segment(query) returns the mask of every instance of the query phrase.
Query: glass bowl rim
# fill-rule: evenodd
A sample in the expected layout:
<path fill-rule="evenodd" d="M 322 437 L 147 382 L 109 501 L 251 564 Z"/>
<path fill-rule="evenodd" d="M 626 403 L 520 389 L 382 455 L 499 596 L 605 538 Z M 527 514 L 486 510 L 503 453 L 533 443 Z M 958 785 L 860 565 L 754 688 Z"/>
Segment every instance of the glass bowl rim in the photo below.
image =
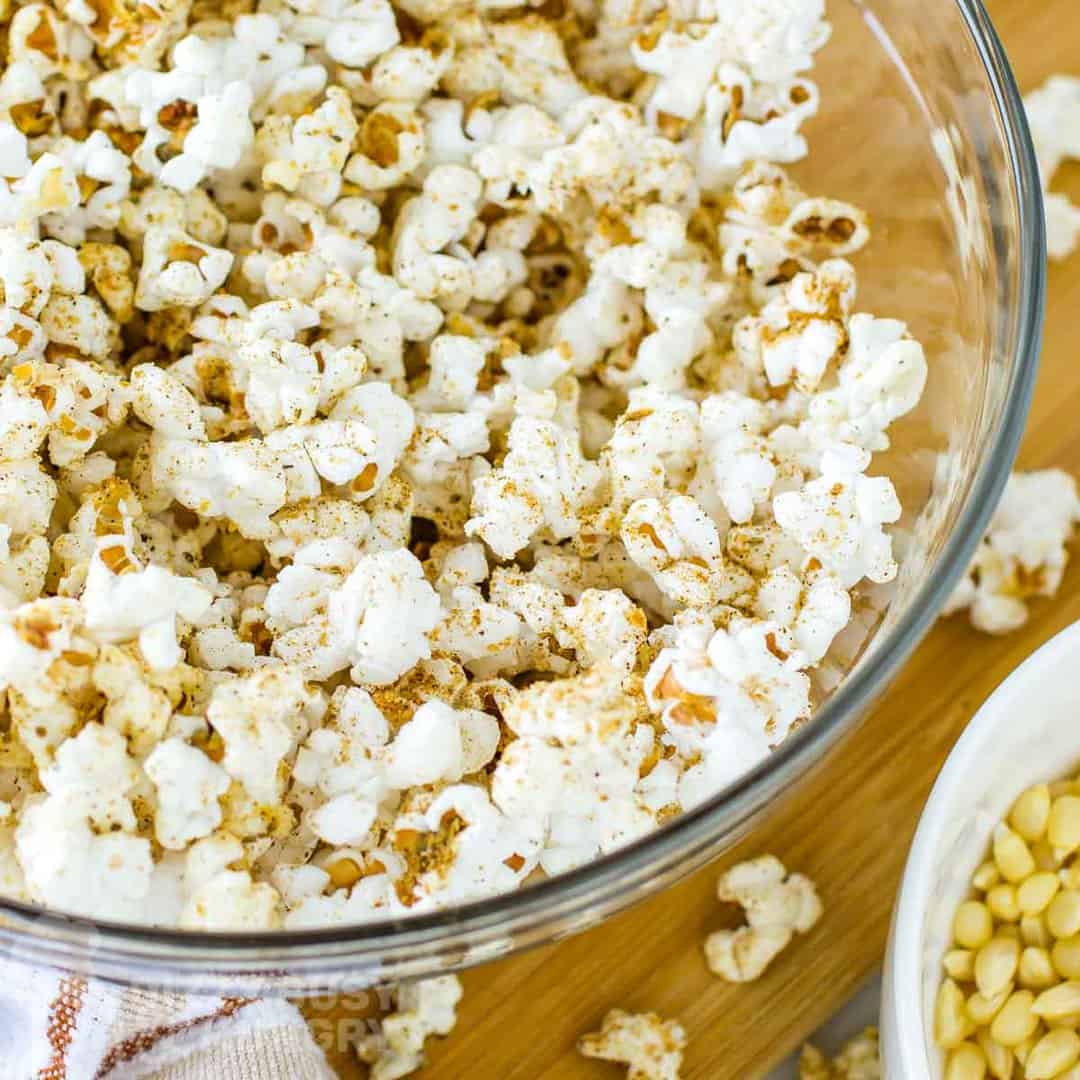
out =
<path fill-rule="evenodd" d="M 1036 158 L 1020 93 L 1002 45 L 981 0 L 952 0 L 966 26 L 991 88 L 1019 213 L 1019 290 L 1015 300 L 1015 352 L 1008 391 L 969 493 L 935 567 L 882 640 L 821 708 L 814 720 L 792 736 L 763 763 L 712 798 L 638 840 L 568 872 L 504 894 L 429 913 L 315 929 L 244 932 L 192 932 L 86 918 L 0 897 L 0 942 L 27 960 L 61 965 L 77 957 L 104 960 L 111 977 L 147 981 L 169 968 L 183 981 L 214 987 L 234 977 L 288 975 L 299 970 L 317 978 L 350 969 L 378 972 L 412 965 L 420 972 L 466 966 L 582 928 L 690 871 L 681 870 L 695 853 L 703 863 L 714 842 L 751 816 L 777 781 L 797 778 L 857 721 L 863 709 L 883 690 L 934 622 L 982 536 L 1010 472 L 1023 432 L 1037 374 L 1045 296 L 1046 246 L 1041 186 Z M 455 958 L 441 964 L 437 959 L 448 952 Z"/>

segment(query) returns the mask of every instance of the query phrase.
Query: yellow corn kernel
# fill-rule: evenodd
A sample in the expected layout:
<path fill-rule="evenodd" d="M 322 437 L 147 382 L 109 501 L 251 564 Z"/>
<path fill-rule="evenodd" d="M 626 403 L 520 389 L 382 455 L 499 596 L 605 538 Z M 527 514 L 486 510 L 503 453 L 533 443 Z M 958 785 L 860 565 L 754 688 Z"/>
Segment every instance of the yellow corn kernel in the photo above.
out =
<path fill-rule="evenodd" d="M 1019 927 L 1021 940 L 1026 947 L 1036 947 L 1049 948 L 1052 940 L 1047 921 L 1047 916 L 1043 915 L 1022 916 Z"/>
<path fill-rule="evenodd" d="M 993 1041 L 986 1029 L 978 1031 L 976 1038 L 985 1056 L 990 1075 L 997 1080 L 1012 1080 L 1014 1064 L 1014 1055 L 1012 1050 Z"/>
<path fill-rule="evenodd" d="M 1039 914 L 1047 908 L 1060 889 L 1060 882 L 1055 872 L 1043 871 L 1032 875 L 1020 884 L 1016 889 L 1017 905 L 1023 915 Z"/>
<path fill-rule="evenodd" d="M 1067 889 L 1076 889 L 1080 890 L 1080 861 L 1074 861 L 1070 866 L 1059 868 L 1058 873 L 1059 879 L 1063 887 Z"/>
<path fill-rule="evenodd" d="M 1074 1031 L 1063 1029 L 1056 1029 L 1044 1035 L 1032 1049 L 1025 1065 L 1025 1076 L 1031 1080 L 1050 1080 L 1071 1067 L 1080 1059 L 1080 1036 Z"/>
<path fill-rule="evenodd" d="M 1055 942 L 1051 950 L 1051 959 L 1057 972 L 1066 979 L 1073 979 L 1080 980 L 1080 936 L 1068 938 Z"/>
<path fill-rule="evenodd" d="M 994 1018 L 990 1026 L 991 1037 L 1003 1046 L 1018 1047 L 1034 1033 L 1039 1023 L 1039 1017 L 1033 1010 L 1034 996 L 1030 991 L 1020 990 L 1012 994 Z"/>
<path fill-rule="evenodd" d="M 1030 842 L 1040 839 L 1046 832 L 1051 806 L 1051 796 L 1048 784 L 1037 784 L 1028 789 L 1018 797 L 1009 814 L 1009 822 L 1012 827 L 1021 837 Z"/>
<path fill-rule="evenodd" d="M 1036 868 L 1034 859 L 1028 846 L 1021 836 L 1004 824 L 999 824 L 994 830 L 993 847 L 994 860 L 1006 881 L 1017 884 L 1031 875 Z"/>
<path fill-rule="evenodd" d="M 1001 883 L 990 888 L 986 895 L 986 905 L 995 919 L 1006 922 L 1017 922 L 1021 914 L 1018 903 L 1018 894 L 1016 886 L 1006 883 Z"/>
<path fill-rule="evenodd" d="M 1070 890 L 1063 890 L 1056 895 L 1046 910 L 1046 924 L 1051 933 L 1058 939 L 1071 937 L 1080 932 L 1080 891 Z"/>
<path fill-rule="evenodd" d="M 960 905 L 954 919 L 953 930 L 956 943 L 961 947 L 975 949 L 979 949 L 991 939 L 993 931 L 993 919 L 986 905 L 978 901 L 966 901 Z"/>
<path fill-rule="evenodd" d="M 1055 985 L 1060 980 L 1049 953 L 1045 948 L 1030 947 L 1023 950 L 1018 965 L 1018 982 L 1022 988 L 1040 991 Z"/>
<path fill-rule="evenodd" d="M 987 1061 L 984 1053 L 976 1044 L 965 1042 L 951 1051 L 948 1056 L 943 1080 L 983 1080 L 987 1070 Z"/>
<path fill-rule="evenodd" d="M 999 1013 L 1011 996 L 1014 985 L 1010 982 L 999 992 L 991 997 L 978 992 L 969 997 L 965 1005 L 969 1018 L 979 1027 L 989 1025 Z"/>
<path fill-rule="evenodd" d="M 1025 1064 L 1032 1049 L 1043 1033 L 1043 1031 L 1038 1027 L 1035 1032 L 1021 1043 L 1012 1048 L 1015 1057 L 1022 1067 Z"/>
<path fill-rule="evenodd" d="M 1020 957 L 1020 947 L 1017 941 L 1006 938 L 994 938 L 979 950 L 975 958 L 974 971 L 975 982 L 980 994 L 987 998 L 1000 994 L 1012 981 L 1017 971 Z"/>
<path fill-rule="evenodd" d="M 1036 870 L 1040 872 L 1056 872 L 1061 865 L 1068 853 L 1052 847 L 1045 839 L 1034 842 L 1030 846 L 1030 850 L 1036 865 Z"/>
<path fill-rule="evenodd" d="M 934 1032 L 936 1043 L 946 1049 L 954 1048 L 964 1041 L 975 1029 L 966 1009 L 964 995 L 953 980 L 946 979 L 939 990 L 935 1006 Z"/>
<path fill-rule="evenodd" d="M 948 976 L 959 982 L 971 982 L 974 978 L 974 967 L 975 953 L 970 950 L 956 949 L 948 951 L 943 960 L 943 967 Z"/>
<path fill-rule="evenodd" d="M 1080 797 L 1074 794 L 1067 794 L 1053 800 L 1047 824 L 1046 836 L 1049 842 L 1055 847 L 1072 851 L 1080 847 Z"/>
<path fill-rule="evenodd" d="M 987 861 L 980 865 L 973 876 L 972 881 L 974 888 L 981 892 L 985 892 L 1000 882 L 1001 878 L 1000 872 L 993 861 Z"/>
<path fill-rule="evenodd" d="M 1044 1019 L 1050 1023 L 1055 1023 L 1074 1014 L 1080 1013 L 1080 982 L 1068 981 L 1042 992 L 1034 1001 L 1032 1008 L 1033 1015 Z"/>

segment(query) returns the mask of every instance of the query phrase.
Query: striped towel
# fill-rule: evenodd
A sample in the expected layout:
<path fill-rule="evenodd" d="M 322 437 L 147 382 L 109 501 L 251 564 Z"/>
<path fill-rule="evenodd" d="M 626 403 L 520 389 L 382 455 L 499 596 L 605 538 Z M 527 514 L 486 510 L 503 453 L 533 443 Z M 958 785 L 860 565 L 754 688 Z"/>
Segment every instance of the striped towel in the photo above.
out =
<path fill-rule="evenodd" d="M 5 960 L 0 961 L 0 1070 L 4 1080 L 334 1080 L 335 1075 L 297 1008 L 282 998 L 249 999 L 187 995 L 130 988 L 62 972 L 37 970 Z"/>

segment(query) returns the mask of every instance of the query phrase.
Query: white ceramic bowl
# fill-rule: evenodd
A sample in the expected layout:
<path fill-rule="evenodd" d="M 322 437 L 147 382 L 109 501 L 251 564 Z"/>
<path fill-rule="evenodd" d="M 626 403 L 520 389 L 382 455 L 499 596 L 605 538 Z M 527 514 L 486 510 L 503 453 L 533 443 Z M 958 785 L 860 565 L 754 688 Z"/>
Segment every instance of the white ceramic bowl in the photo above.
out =
<path fill-rule="evenodd" d="M 888 1080 L 938 1080 L 943 1074 L 943 1056 L 933 1042 L 933 1006 L 941 978 L 941 959 L 949 943 L 952 916 L 969 891 L 971 874 L 986 855 L 993 828 L 1027 785 L 1065 776 L 1080 758 L 1080 621 L 1042 646 L 1000 685 L 972 719 L 944 765 L 925 808 L 911 848 L 894 913 L 883 982 L 881 1020 L 884 1073 Z"/>

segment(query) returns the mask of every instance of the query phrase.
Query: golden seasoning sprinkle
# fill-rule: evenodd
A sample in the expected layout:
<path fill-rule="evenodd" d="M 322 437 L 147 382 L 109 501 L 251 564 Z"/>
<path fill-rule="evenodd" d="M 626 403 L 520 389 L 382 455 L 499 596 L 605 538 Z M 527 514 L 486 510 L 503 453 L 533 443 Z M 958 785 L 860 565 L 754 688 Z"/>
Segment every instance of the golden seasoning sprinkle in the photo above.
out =
<path fill-rule="evenodd" d="M 377 464 L 373 462 L 369 462 L 353 480 L 351 486 L 354 491 L 361 493 L 368 492 L 374 488 L 378 475 L 378 468 Z"/>
<path fill-rule="evenodd" d="M 393 115 L 386 112 L 373 111 L 367 116 L 361 129 L 361 149 L 364 154 L 382 168 L 389 168 L 398 163 L 399 159 L 398 139 L 406 127 Z"/>
<path fill-rule="evenodd" d="M 356 861 L 349 857 L 345 857 L 336 860 L 327 866 L 326 870 L 330 877 L 332 885 L 336 888 L 350 888 L 358 882 L 364 875 L 362 869 Z"/>
<path fill-rule="evenodd" d="M 189 262 L 197 264 L 206 256 L 206 252 L 201 248 L 193 244 L 185 243 L 176 243 L 169 249 L 168 256 L 170 262 Z"/>

